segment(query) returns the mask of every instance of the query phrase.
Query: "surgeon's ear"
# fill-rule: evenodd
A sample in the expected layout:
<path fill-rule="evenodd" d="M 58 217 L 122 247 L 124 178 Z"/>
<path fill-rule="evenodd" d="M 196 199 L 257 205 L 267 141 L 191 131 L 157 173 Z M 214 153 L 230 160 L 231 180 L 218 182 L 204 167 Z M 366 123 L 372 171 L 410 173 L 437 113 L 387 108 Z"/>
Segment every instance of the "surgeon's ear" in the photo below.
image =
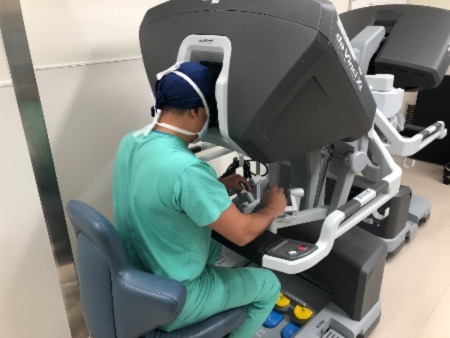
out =
<path fill-rule="evenodd" d="M 190 109 L 190 112 L 189 112 L 192 118 L 197 119 L 200 117 L 198 108 L 194 108 L 196 109 Z"/>

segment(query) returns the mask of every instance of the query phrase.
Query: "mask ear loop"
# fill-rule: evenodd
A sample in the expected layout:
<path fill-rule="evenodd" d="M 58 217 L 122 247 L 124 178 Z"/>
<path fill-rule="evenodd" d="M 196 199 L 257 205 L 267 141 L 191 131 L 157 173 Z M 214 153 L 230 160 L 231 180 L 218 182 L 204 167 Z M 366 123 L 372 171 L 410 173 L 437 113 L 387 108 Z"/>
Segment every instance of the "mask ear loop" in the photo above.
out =
<path fill-rule="evenodd" d="M 174 64 L 174 65 L 163 71 L 158 73 L 156 76 L 157 80 L 161 80 L 162 78 L 170 73 L 175 71 L 180 67 L 181 63 L 182 62 L 178 62 Z"/>
<path fill-rule="evenodd" d="M 162 112 L 161 110 L 157 109 L 156 110 L 156 106 L 155 106 L 156 112 L 155 116 L 151 124 L 150 124 L 145 128 L 144 129 L 143 134 L 144 136 L 148 136 L 149 134 L 154 128 L 158 123 L 160 116 Z"/>
<path fill-rule="evenodd" d="M 155 116 L 153 119 L 152 123 L 149 124 L 143 128 L 134 133 L 133 136 L 135 138 L 142 135 L 147 136 L 151 132 L 158 122 L 159 119 L 161 114 L 161 110 L 157 109 L 156 108 L 156 104 L 154 107 L 156 114 L 155 112 Z"/>

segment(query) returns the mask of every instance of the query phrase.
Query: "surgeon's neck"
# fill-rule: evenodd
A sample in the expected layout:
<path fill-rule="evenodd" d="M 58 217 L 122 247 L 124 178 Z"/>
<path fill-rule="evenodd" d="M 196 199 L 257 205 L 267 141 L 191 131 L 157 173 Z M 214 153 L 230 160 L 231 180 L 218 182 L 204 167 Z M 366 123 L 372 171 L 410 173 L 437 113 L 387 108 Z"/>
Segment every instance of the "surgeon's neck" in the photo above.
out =
<path fill-rule="evenodd" d="M 183 115 L 179 116 L 175 116 L 174 114 L 167 113 L 163 113 L 158 121 L 161 123 L 166 123 L 176 127 L 190 131 L 193 126 L 191 126 L 192 122 L 188 116 Z M 155 125 L 155 130 L 168 134 L 176 136 L 182 139 L 187 145 L 194 141 L 196 137 L 195 135 L 193 136 L 183 134 L 176 131 L 171 130 L 159 125 Z"/>
<path fill-rule="evenodd" d="M 154 129 L 161 132 L 175 136 L 176 136 L 183 140 L 187 145 L 190 144 L 193 139 L 192 140 L 192 136 L 185 135 L 157 125 Z"/>

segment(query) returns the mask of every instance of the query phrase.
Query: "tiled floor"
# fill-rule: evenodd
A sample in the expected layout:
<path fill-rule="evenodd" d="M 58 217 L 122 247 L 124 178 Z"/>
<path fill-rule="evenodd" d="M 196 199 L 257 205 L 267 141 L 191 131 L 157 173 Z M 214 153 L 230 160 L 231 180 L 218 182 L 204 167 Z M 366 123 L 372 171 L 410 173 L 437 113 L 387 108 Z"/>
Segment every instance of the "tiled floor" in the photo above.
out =
<path fill-rule="evenodd" d="M 419 228 L 417 235 L 411 242 L 406 244 L 394 257 L 388 259 L 385 270 L 381 294 L 382 309 L 381 320 L 369 338 L 450 338 L 450 186 L 442 185 L 442 166 L 417 161 L 415 168 L 404 169 L 403 173 L 402 184 L 410 186 L 414 194 L 426 198 L 431 201 L 431 218 L 427 223 Z"/>

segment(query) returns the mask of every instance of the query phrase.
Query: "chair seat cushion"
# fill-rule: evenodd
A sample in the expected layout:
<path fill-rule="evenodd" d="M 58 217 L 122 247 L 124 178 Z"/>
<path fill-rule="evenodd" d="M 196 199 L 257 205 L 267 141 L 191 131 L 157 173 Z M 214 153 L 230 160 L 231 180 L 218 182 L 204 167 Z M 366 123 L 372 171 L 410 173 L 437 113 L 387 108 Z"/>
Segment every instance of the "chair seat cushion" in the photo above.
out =
<path fill-rule="evenodd" d="M 187 338 L 185 337 L 194 338 L 222 338 L 242 324 L 248 311 L 244 306 L 239 308 L 231 309 L 220 313 L 208 318 L 203 321 L 193 325 L 175 330 L 169 333 L 159 330 L 155 330 L 144 335 L 145 338 Z"/>

